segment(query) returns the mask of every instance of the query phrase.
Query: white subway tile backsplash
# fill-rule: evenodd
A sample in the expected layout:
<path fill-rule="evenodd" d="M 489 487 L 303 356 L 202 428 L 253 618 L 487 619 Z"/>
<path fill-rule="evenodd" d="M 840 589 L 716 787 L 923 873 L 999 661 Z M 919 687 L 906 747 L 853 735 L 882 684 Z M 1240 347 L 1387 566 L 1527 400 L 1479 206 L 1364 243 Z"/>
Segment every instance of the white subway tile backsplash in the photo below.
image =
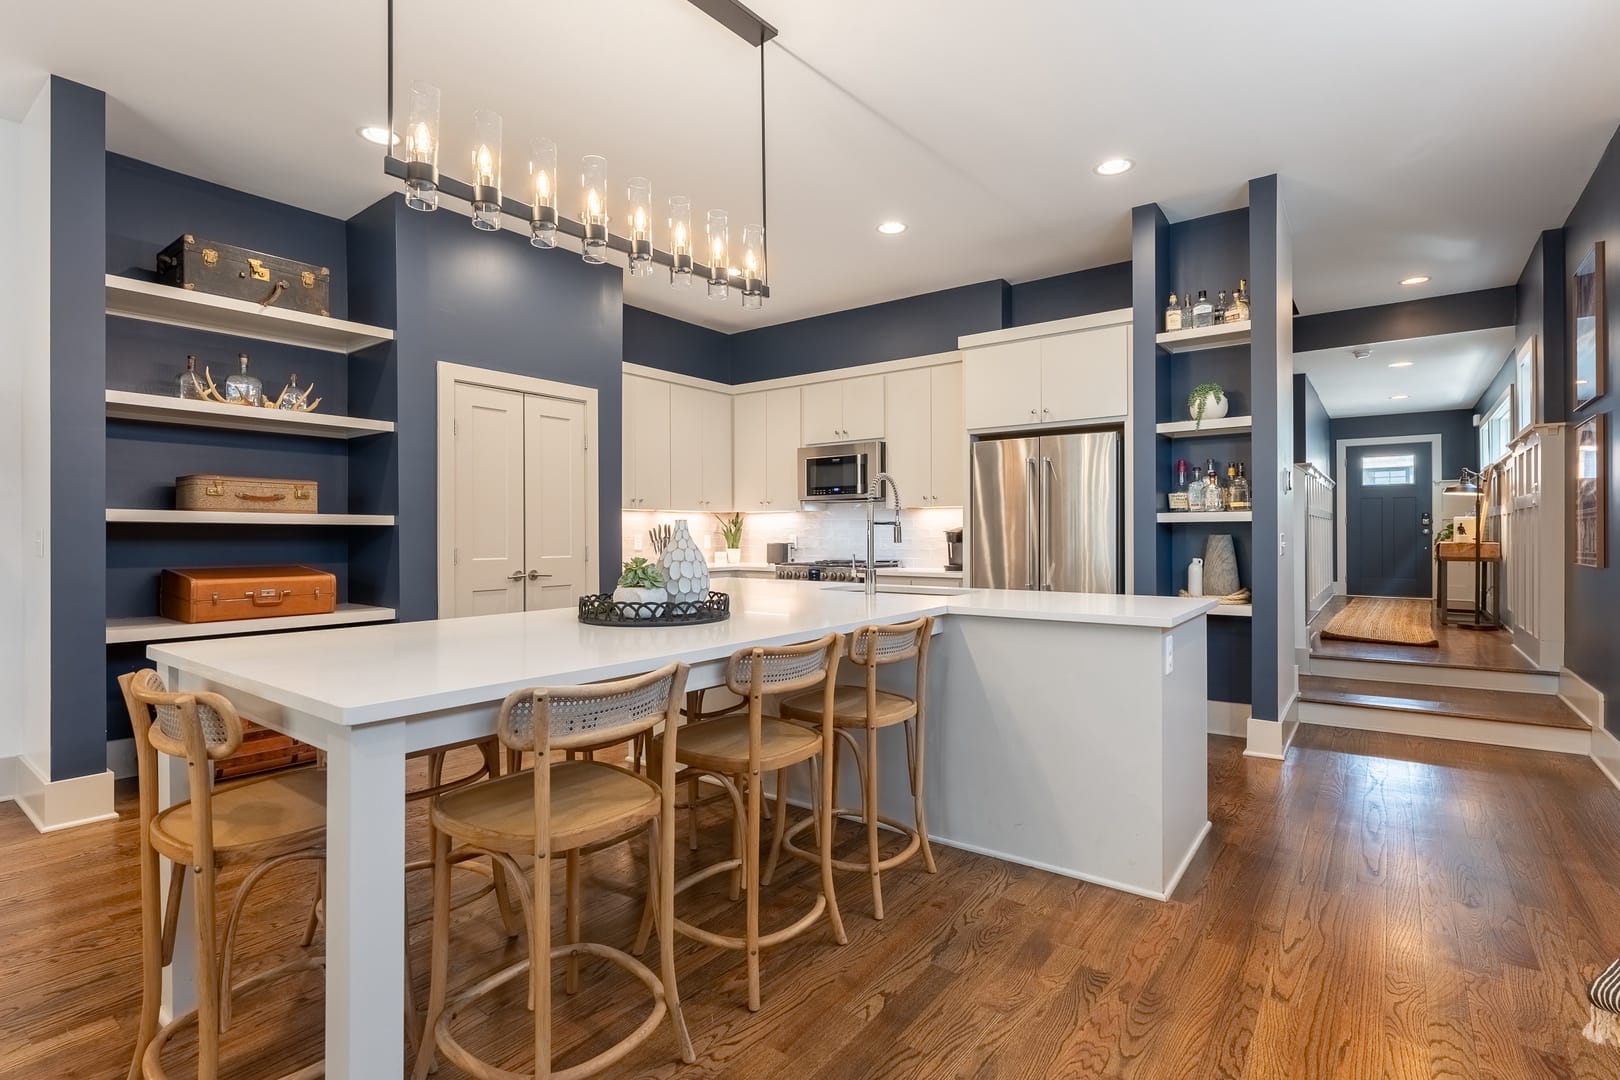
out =
<path fill-rule="evenodd" d="M 832 504 L 822 510 L 745 515 L 742 542 L 743 562 L 765 562 L 767 543 L 794 541 L 798 560 L 865 558 L 865 507 L 857 504 Z M 904 567 L 943 568 L 946 562 L 945 530 L 962 527 L 962 508 L 928 508 L 902 511 L 903 540 L 895 544 L 891 528 L 878 527 L 876 553 L 879 559 L 898 559 Z M 724 547 L 718 523 L 712 516 L 625 510 L 622 515 L 622 553 L 625 561 L 637 555 L 654 558 L 648 532 L 655 527 L 684 519 L 712 564 L 717 561 L 712 553 Z M 889 518 L 886 510 L 879 517 Z"/>

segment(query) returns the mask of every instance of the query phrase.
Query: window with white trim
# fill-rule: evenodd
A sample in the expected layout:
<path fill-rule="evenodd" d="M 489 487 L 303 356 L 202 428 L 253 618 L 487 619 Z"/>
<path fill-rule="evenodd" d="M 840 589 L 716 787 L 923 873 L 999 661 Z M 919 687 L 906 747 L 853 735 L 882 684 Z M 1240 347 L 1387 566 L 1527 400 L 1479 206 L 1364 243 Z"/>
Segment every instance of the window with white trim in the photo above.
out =
<path fill-rule="evenodd" d="M 1506 456 L 1512 433 L 1512 397 L 1513 387 L 1509 386 L 1504 392 L 1490 412 L 1483 417 L 1479 426 L 1480 466 L 1484 467 L 1494 464 Z"/>
<path fill-rule="evenodd" d="M 1368 455 L 1361 458 L 1361 486 L 1408 486 L 1415 483 L 1416 455 L 1411 453 L 1402 454 Z"/>

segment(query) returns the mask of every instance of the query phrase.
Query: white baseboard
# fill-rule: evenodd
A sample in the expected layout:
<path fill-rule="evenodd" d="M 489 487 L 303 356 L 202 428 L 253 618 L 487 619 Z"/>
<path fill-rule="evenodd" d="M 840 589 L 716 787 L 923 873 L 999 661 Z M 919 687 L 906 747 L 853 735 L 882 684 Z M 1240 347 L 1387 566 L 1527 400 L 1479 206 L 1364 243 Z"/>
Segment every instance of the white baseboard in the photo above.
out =
<path fill-rule="evenodd" d="M 13 757 L 0 757 L 0 802 L 9 801 L 15 799 L 15 776 L 18 758 Z"/>
<path fill-rule="evenodd" d="M 1604 699 L 1603 694 L 1571 670 L 1564 668 L 1559 673 L 1558 696 L 1596 731 L 1604 728 Z"/>
<path fill-rule="evenodd" d="M 1246 732 L 1248 745 L 1244 752 L 1245 756 L 1270 760 L 1284 760 L 1297 734 L 1300 725 L 1298 696 L 1296 691 L 1281 712 L 1281 718 L 1278 722 L 1249 717 Z"/>
<path fill-rule="evenodd" d="M 1620 739 L 1602 727 L 1596 727 L 1592 734 L 1591 756 L 1593 760 L 1615 786 L 1620 790 Z"/>
<path fill-rule="evenodd" d="M 41 833 L 51 832 L 118 817 L 114 808 L 113 773 L 109 771 L 52 782 L 31 758 L 25 756 L 11 759 L 14 800 Z"/>
<path fill-rule="evenodd" d="M 1251 706 L 1245 703 L 1235 703 L 1210 700 L 1207 704 L 1208 711 L 1207 730 L 1209 734 L 1241 738 L 1247 737 Z"/>
<path fill-rule="evenodd" d="M 121 780 L 136 777 L 138 770 L 135 740 L 131 737 L 122 739 L 109 741 L 107 745 L 107 767 L 116 779 Z"/>
<path fill-rule="evenodd" d="M 1561 753 L 1590 755 L 1593 738 L 1590 732 L 1572 728 L 1559 728 L 1431 714 L 1406 712 L 1306 702 L 1299 709 L 1301 722 L 1322 726 L 1390 733 Z"/>

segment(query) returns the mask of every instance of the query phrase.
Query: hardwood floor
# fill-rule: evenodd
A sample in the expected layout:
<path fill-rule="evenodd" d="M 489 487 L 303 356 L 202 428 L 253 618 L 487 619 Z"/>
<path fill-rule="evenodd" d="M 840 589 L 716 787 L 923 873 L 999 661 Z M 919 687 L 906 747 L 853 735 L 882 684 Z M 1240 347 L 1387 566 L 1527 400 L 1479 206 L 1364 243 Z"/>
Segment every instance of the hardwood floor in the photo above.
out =
<path fill-rule="evenodd" d="M 1436 624 L 1434 628 L 1439 642 L 1438 647 L 1323 640 L 1319 632 L 1350 600 L 1344 596 L 1334 596 L 1310 623 L 1310 653 L 1313 658 L 1438 666 L 1508 672 L 1536 672 L 1536 667 L 1513 646 L 1512 635 L 1506 631 L 1477 631 Z"/>
<path fill-rule="evenodd" d="M 875 923 L 860 875 L 838 876 L 849 945 L 839 949 L 823 929 L 764 953 L 764 1010 L 748 1014 L 740 956 L 680 942 L 681 992 L 699 1061 L 683 1068 L 665 1028 L 611 1076 L 781 1080 L 938 1077 L 1079 1078 L 1367 1078 L 1487 1080 L 1620 1077 L 1620 1049 L 1584 1042 L 1585 982 L 1620 952 L 1620 794 L 1583 758 L 1306 726 L 1285 764 L 1243 758 L 1241 741 L 1211 738 L 1211 836 L 1171 902 L 1163 904 L 941 847 L 935 878 L 915 864 L 885 874 L 886 921 Z M 0 806 L 0 938 L 6 946 L 0 1076 L 122 1078 L 136 1012 L 134 827 L 127 792 L 120 821 L 39 837 L 13 807 Z M 269 1077 L 320 1054 L 319 976 L 301 975 L 259 999 L 225 1040 L 228 1077 Z M 645 1007 L 627 979 L 592 963 L 576 998 L 557 992 L 560 1062 L 574 1061 L 639 1021 Z M 585 936 L 628 942 L 639 914 L 630 855 L 607 852 L 587 862 Z M 308 898 L 308 877 L 294 876 L 263 908 L 247 956 L 266 964 L 294 938 Z M 517 947 L 505 944 L 485 900 L 458 913 L 459 981 Z M 524 1067 L 529 1017 L 517 990 L 482 1020 L 489 1046 L 511 1048 L 510 1067 Z M 804 909 L 814 871 L 792 861 L 764 897 L 767 928 Z M 681 911 L 702 926 L 737 926 L 741 916 L 717 882 L 682 897 Z M 704 858 L 727 844 L 718 807 L 705 811 Z M 426 973 L 425 926 L 414 935 L 418 979 Z M 425 905 L 426 880 L 412 883 L 413 906 Z"/>

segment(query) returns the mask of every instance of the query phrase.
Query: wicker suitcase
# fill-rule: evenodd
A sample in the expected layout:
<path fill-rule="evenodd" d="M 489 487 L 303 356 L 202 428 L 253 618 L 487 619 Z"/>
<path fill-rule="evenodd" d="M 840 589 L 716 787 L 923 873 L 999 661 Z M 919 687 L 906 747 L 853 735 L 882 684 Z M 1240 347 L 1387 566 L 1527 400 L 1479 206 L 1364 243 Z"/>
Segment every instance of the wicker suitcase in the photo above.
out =
<path fill-rule="evenodd" d="M 161 575 L 160 615 L 188 624 L 271 617 L 325 614 L 336 610 L 336 580 L 333 574 L 306 566 L 263 566 L 164 570 Z"/>
<path fill-rule="evenodd" d="M 302 480 L 225 476 L 209 474 L 195 474 L 178 477 L 176 481 L 176 508 L 182 510 L 281 513 L 318 513 L 318 483 L 310 480 Z"/>
<path fill-rule="evenodd" d="M 330 315 L 330 268 L 204 239 L 188 234 L 177 239 L 156 257 L 157 279 L 164 284 L 322 316 Z"/>

